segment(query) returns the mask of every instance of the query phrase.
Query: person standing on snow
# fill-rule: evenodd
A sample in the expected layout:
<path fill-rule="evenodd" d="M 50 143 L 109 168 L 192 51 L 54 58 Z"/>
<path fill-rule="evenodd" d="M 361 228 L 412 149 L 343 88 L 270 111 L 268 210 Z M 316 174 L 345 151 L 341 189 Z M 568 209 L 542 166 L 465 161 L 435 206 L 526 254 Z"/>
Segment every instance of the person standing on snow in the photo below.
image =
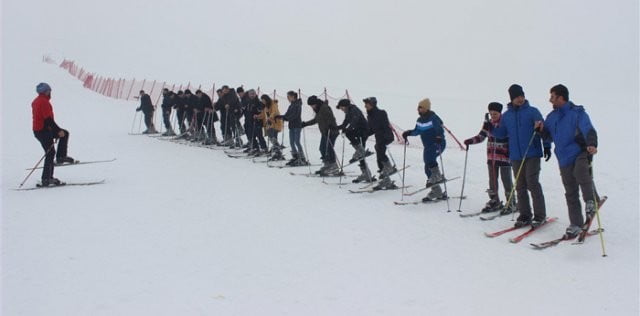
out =
<path fill-rule="evenodd" d="M 145 134 L 153 134 L 158 133 L 154 126 L 153 121 L 153 116 L 155 109 L 152 103 L 150 96 L 146 94 L 144 90 L 140 90 L 139 95 L 140 102 L 140 106 L 135 111 L 142 111 L 144 115 L 144 121 L 147 129 L 141 133 Z"/>
<path fill-rule="evenodd" d="M 164 136 L 176 136 L 172 128 L 170 120 L 171 113 L 175 98 L 174 93 L 170 91 L 165 87 L 162 92 L 163 100 L 161 106 L 163 120 L 166 130 L 167 131 L 161 135 Z"/>
<path fill-rule="evenodd" d="M 543 155 L 541 137 L 534 131 L 538 126 L 542 128 L 543 118 L 538 109 L 530 105 L 525 98 L 524 91 L 520 85 L 514 84 L 508 89 L 511 101 L 508 105 L 508 109 L 502 117 L 500 124 L 496 127 L 490 126 L 490 132 L 497 138 L 509 137 L 509 156 L 513 166 L 513 171 L 516 178 L 517 206 L 520 213 L 514 226 L 519 227 L 530 225 L 535 228 L 545 223 L 546 219 L 546 209 L 544 196 L 541 184 L 539 183 L 540 165 L 540 159 Z M 544 156 L 547 160 L 551 157 L 550 144 L 544 143 Z M 533 202 L 533 219 L 529 198 L 529 191 Z M 517 176 L 520 169 L 520 177 Z"/>
<path fill-rule="evenodd" d="M 569 214 L 570 224 L 566 231 L 566 238 L 571 239 L 576 237 L 582 231 L 583 219 L 582 208 L 579 193 L 581 189 L 587 216 L 592 217 L 596 211 L 596 203 L 599 199 L 594 186 L 591 165 L 592 158 L 597 152 L 598 140 L 597 133 L 590 120 L 589 116 L 585 111 L 583 106 L 576 105 L 569 100 L 569 90 L 563 85 L 559 84 L 550 89 L 550 102 L 553 106 L 553 110 L 548 114 L 542 127 L 543 136 L 545 140 L 551 141 L 556 145 L 554 150 L 560 169 L 560 173 L 565 190 L 565 196 Z"/>
<path fill-rule="evenodd" d="M 475 136 L 465 140 L 466 150 L 468 150 L 469 145 L 481 143 L 487 138 L 487 162 L 489 173 L 489 190 L 487 191 L 490 199 L 482 210 L 482 212 L 492 212 L 500 210 L 503 215 L 512 213 L 516 210 L 515 197 L 510 195 L 513 187 L 511 175 L 511 163 L 509 159 L 509 151 L 508 138 L 497 138 L 489 131 L 492 125 L 494 128 L 500 124 L 501 116 L 503 105 L 497 102 L 491 102 L 488 106 L 489 113 L 485 114 L 485 120 L 482 130 Z M 510 203 L 505 207 L 500 200 L 498 193 L 499 188 L 498 179 L 499 173 L 504 187 L 506 201 Z"/>
<path fill-rule="evenodd" d="M 421 201 L 425 202 L 448 199 L 447 192 L 442 190 L 439 184 L 445 181 L 444 177 L 441 172 L 437 161 L 438 157 L 442 154 L 446 147 L 446 142 L 444 134 L 443 122 L 437 114 L 431 110 L 431 104 L 430 99 L 426 98 L 419 102 L 417 110 L 419 115 L 414 129 L 405 131 L 402 135 L 406 143 L 408 140 L 408 136 L 415 136 L 420 135 L 423 146 L 423 158 L 425 165 L 425 173 L 428 179 L 426 183 L 426 187 L 431 187 L 431 191 Z"/>
<path fill-rule="evenodd" d="M 365 146 L 369 131 L 368 123 L 361 110 L 359 109 L 347 99 L 343 99 L 338 102 L 336 108 L 341 110 L 346 114 L 343 123 L 337 128 L 343 131 L 355 151 L 349 162 L 349 164 L 359 160 L 359 166 L 362 174 L 352 181 L 354 183 L 367 182 L 371 182 L 375 180 L 370 171 L 366 163 L 365 157 L 372 153 L 366 151 Z"/>
<path fill-rule="evenodd" d="M 65 184 L 58 179 L 53 177 L 54 171 L 54 156 L 58 164 L 71 163 L 76 163 L 72 157 L 67 156 L 67 148 L 69 137 L 69 132 L 59 127 L 55 121 L 52 106 L 50 102 L 51 96 L 51 87 L 46 83 L 39 83 L 36 88 L 38 95 L 32 102 L 32 117 L 33 121 L 32 128 L 35 137 L 40 143 L 45 152 L 45 159 L 42 173 L 40 186 L 60 185 Z M 57 153 L 54 147 L 54 139 L 58 139 Z"/>
<path fill-rule="evenodd" d="M 315 115 L 312 120 L 301 123 L 302 128 L 313 125 L 317 123 L 321 134 L 321 139 L 319 148 L 323 165 L 316 173 L 323 176 L 333 176 L 339 174 L 340 169 L 336 162 L 336 157 L 334 149 L 335 141 L 339 133 L 338 132 L 336 121 L 331 109 L 327 103 L 319 99 L 314 94 L 308 98 L 307 103 L 309 105 L 313 108 Z"/>
<path fill-rule="evenodd" d="M 373 188 L 374 190 L 383 189 L 395 189 L 398 187 L 390 180 L 390 176 L 397 171 L 396 167 L 391 165 L 389 158 L 386 154 L 387 146 L 394 141 L 394 137 L 386 111 L 378 109 L 377 100 L 375 97 L 370 97 L 363 100 L 367 112 L 368 130 L 367 136 L 375 135 L 375 143 L 376 159 L 379 170 L 380 170 L 379 175 L 380 182 Z"/>
<path fill-rule="evenodd" d="M 275 118 L 280 115 L 277 100 L 272 100 L 268 95 L 264 94 L 259 98 L 264 106 L 260 117 L 262 120 L 264 128 L 265 128 L 267 137 L 272 146 L 271 156 L 268 160 L 270 161 L 285 160 L 285 158 L 282 154 L 281 150 L 281 146 L 277 141 L 278 133 L 282 131 L 283 127 L 283 121 Z"/>
<path fill-rule="evenodd" d="M 285 114 L 277 117 L 288 122 L 289 132 L 289 138 L 291 149 L 292 159 L 285 164 L 289 166 L 304 166 L 309 165 L 304 154 L 303 148 L 300 141 L 302 128 L 302 122 L 301 118 L 302 108 L 302 100 L 299 99 L 297 93 L 293 91 L 287 91 L 287 98 L 290 103 Z"/>

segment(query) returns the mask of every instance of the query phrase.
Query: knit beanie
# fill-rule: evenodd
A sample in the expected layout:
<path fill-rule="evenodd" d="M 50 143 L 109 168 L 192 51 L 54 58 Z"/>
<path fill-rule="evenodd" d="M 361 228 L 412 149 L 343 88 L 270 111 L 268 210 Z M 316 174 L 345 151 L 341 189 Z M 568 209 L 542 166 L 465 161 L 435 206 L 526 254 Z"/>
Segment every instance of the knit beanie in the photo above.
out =
<path fill-rule="evenodd" d="M 489 102 L 488 109 L 490 111 L 495 111 L 500 112 L 502 111 L 503 105 L 501 103 L 495 102 L 491 102 L 490 104 Z"/>
<path fill-rule="evenodd" d="M 322 101 L 321 100 L 316 97 L 318 96 L 313 95 L 308 98 L 307 103 L 309 105 L 321 105 L 322 103 Z"/>
<path fill-rule="evenodd" d="M 510 86 L 508 90 L 510 96 L 510 100 L 514 100 L 516 98 L 520 96 L 524 96 L 525 95 L 523 89 L 520 85 L 514 84 Z"/>
<path fill-rule="evenodd" d="M 350 100 L 346 99 L 341 99 L 338 103 L 336 107 L 338 109 L 343 106 L 346 107 L 350 106 L 351 103 Z"/>
<path fill-rule="evenodd" d="M 429 98 L 425 98 L 418 103 L 418 107 L 424 110 L 429 111 L 431 110 L 431 102 Z"/>

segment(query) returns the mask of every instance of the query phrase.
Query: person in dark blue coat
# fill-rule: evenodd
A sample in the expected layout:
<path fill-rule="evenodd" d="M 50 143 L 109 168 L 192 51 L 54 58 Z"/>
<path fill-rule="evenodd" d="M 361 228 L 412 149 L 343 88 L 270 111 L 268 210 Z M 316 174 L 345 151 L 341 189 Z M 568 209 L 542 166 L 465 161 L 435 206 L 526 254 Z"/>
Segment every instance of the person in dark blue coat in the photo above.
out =
<path fill-rule="evenodd" d="M 153 134 L 158 133 L 153 123 L 153 117 L 155 109 L 152 103 L 150 96 L 146 94 L 144 90 L 140 90 L 139 94 L 139 98 L 141 102 L 139 107 L 135 111 L 142 111 L 144 115 L 144 121 L 147 129 L 141 133 L 146 134 Z"/>
<path fill-rule="evenodd" d="M 595 201 L 599 201 L 593 182 L 591 167 L 592 156 L 597 153 L 598 140 L 596 129 L 592 126 L 589 116 L 585 111 L 583 106 L 576 105 L 569 100 L 569 90 L 563 85 L 559 84 L 550 89 L 550 102 L 553 106 L 553 110 L 547 116 L 543 126 L 543 138 L 552 142 L 556 145 L 554 151 L 559 164 L 562 181 L 565 189 L 565 196 L 571 225 L 566 229 L 566 238 L 574 238 L 582 231 L 583 219 L 582 208 L 579 193 L 581 189 L 587 216 L 593 216 L 596 209 Z"/>
<path fill-rule="evenodd" d="M 374 97 L 370 97 L 363 100 L 367 113 L 367 120 L 369 129 L 368 134 L 369 136 L 373 135 L 375 139 L 375 147 L 377 164 L 380 170 L 379 177 L 379 183 L 372 189 L 397 189 L 397 186 L 390 180 L 390 176 L 397 171 L 396 167 L 389 162 L 389 158 L 386 154 L 388 144 L 389 146 L 394 140 L 394 136 L 388 117 L 387 112 L 378 108 L 377 103 L 377 99 Z"/>
<path fill-rule="evenodd" d="M 514 84 L 508 89 L 511 101 L 508 105 L 508 109 L 504 114 L 498 127 L 490 126 L 491 131 L 495 137 L 501 138 L 509 137 L 509 157 L 512 163 L 516 183 L 517 199 L 517 204 L 520 214 L 515 224 L 516 228 L 531 225 L 536 228 L 546 222 L 546 209 L 544 196 L 541 184 L 539 183 L 540 165 L 540 159 L 543 155 L 541 137 L 535 132 L 535 128 L 543 124 L 543 118 L 538 109 L 530 105 L 525 98 L 524 91 L 520 85 Z M 550 144 L 545 142 L 545 158 L 550 159 Z M 533 202 L 533 217 L 530 204 L 529 191 Z"/>
<path fill-rule="evenodd" d="M 427 98 L 419 101 L 418 108 L 419 117 L 414 128 L 414 129 L 403 132 L 403 137 L 406 143 L 409 136 L 416 136 L 420 135 L 423 146 L 423 158 L 425 165 L 425 173 L 428 179 L 426 185 L 431 186 L 431 190 L 423 200 L 424 202 L 433 201 L 439 199 L 447 199 L 447 192 L 443 191 L 439 183 L 445 181 L 444 177 L 441 172 L 437 161 L 438 157 L 442 154 L 446 147 L 446 142 L 444 134 L 443 123 L 441 119 L 435 112 L 431 111 L 431 100 Z"/>
<path fill-rule="evenodd" d="M 300 143 L 302 128 L 302 121 L 301 117 L 302 109 L 302 100 L 298 98 L 298 93 L 291 91 L 287 91 L 287 98 L 290 103 L 284 115 L 277 116 L 279 118 L 288 122 L 289 136 L 292 158 L 286 165 L 291 166 L 303 166 L 308 165 L 308 161 L 306 160 L 302 144 Z"/>

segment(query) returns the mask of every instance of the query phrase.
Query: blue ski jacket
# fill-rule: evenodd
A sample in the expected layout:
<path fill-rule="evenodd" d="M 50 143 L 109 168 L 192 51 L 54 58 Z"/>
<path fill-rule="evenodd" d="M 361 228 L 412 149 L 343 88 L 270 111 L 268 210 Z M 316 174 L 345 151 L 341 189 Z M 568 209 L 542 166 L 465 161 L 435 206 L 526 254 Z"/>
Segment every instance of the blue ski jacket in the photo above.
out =
<path fill-rule="evenodd" d="M 528 158 L 539 157 L 543 156 L 541 141 L 541 136 L 536 133 L 534 137 L 534 126 L 536 121 L 543 121 L 543 117 L 538 109 L 530 105 L 527 100 L 523 105 L 519 107 L 515 106 L 511 103 L 508 104 L 508 109 L 503 115 L 500 124 L 496 127 L 491 126 L 491 131 L 496 138 L 509 138 L 509 157 L 511 161 L 519 161 Z M 550 147 L 550 143 L 545 142 L 544 147 L 546 148 Z M 530 146 L 529 143 L 532 137 L 534 138 Z"/>
<path fill-rule="evenodd" d="M 575 105 L 570 101 L 550 112 L 545 119 L 543 135 L 545 141 L 553 142 L 555 146 L 554 152 L 561 168 L 574 163 L 576 158 L 581 152 L 585 151 L 587 146 L 592 146 L 597 147 L 597 134 L 595 129 L 592 125 L 590 119 L 583 106 Z"/>

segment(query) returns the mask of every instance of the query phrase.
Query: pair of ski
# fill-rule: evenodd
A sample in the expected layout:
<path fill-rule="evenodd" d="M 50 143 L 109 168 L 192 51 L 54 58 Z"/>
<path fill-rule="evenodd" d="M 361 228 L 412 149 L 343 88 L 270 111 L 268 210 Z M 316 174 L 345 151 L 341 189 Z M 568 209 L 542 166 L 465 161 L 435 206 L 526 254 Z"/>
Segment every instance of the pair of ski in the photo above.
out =
<path fill-rule="evenodd" d="M 559 244 L 564 241 L 567 241 L 577 239 L 577 240 L 571 244 L 583 244 L 586 238 L 586 237 L 596 235 L 603 231 L 599 229 L 589 231 L 596 213 L 600 211 L 601 206 L 605 203 L 608 198 L 607 196 L 603 196 L 599 202 L 598 209 L 594 213 L 587 217 L 585 222 L 582 227 L 582 232 L 578 236 L 571 238 L 566 236 L 566 234 L 559 238 L 544 242 L 538 243 L 531 243 L 530 245 L 535 249 L 540 250 L 555 246 Z"/>
<path fill-rule="evenodd" d="M 46 186 L 36 185 L 35 187 L 21 188 L 13 189 L 16 191 L 28 191 L 40 189 L 48 189 L 61 187 L 70 186 L 88 186 L 101 184 L 105 183 L 106 179 L 103 179 L 98 181 L 82 182 L 74 182 L 66 183 L 62 182 L 61 184 L 57 185 L 52 185 Z"/>
<path fill-rule="evenodd" d="M 458 196 L 451 197 L 447 196 L 449 197 L 423 201 L 422 199 L 417 201 L 394 201 L 394 205 L 414 205 L 425 204 L 434 202 L 445 201 L 452 198 L 465 198 Z M 420 192 L 422 192 L 434 186 L 450 181 L 460 178 L 459 176 L 448 179 L 444 179 L 438 182 L 434 183 L 429 183 L 424 187 L 414 191 L 405 193 L 402 195 L 407 196 L 412 196 Z"/>
<path fill-rule="evenodd" d="M 516 236 L 509 239 L 509 241 L 513 243 L 517 243 L 521 241 L 530 235 L 534 232 L 547 225 L 547 224 L 555 222 L 559 218 L 555 217 L 548 218 L 545 222 L 538 226 L 537 227 L 529 226 L 516 227 L 514 226 L 498 231 L 489 233 L 485 233 L 485 236 L 492 238 L 517 230 L 528 227 L 530 227 L 528 230 L 521 234 Z"/>
<path fill-rule="evenodd" d="M 358 189 L 350 189 L 349 192 L 352 193 L 372 193 L 378 191 L 393 190 L 402 189 L 410 187 L 411 186 L 406 186 L 390 188 L 386 189 L 382 188 L 378 189 L 374 189 L 381 179 L 377 179 L 379 180 L 369 182 L 367 185 Z M 389 177 L 410 167 L 410 165 L 408 165 L 402 168 L 398 169 L 397 169 L 392 173 L 387 176 Z"/>
<path fill-rule="evenodd" d="M 114 159 L 101 160 L 87 161 L 79 161 L 77 160 L 73 162 L 75 163 L 54 164 L 55 167 L 61 167 L 77 165 L 89 164 L 102 163 L 112 162 L 116 160 L 116 158 L 112 158 Z M 35 169 L 40 169 L 44 168 L 41 165 L 40 167 L 36 167 Z M 32 170 L 35 168 L 27 168 L 24 170 Z"/>

